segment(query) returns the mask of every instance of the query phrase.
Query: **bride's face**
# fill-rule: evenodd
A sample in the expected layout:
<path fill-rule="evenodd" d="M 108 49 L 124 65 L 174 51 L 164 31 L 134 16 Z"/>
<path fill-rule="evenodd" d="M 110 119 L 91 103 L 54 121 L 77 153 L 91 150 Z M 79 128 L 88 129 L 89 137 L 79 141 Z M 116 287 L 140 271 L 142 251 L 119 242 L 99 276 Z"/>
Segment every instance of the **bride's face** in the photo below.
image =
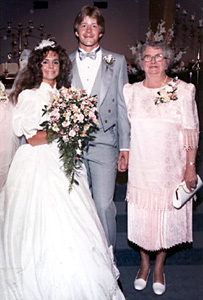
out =
<path fill-rule="evenodd" d="M 43 74 L 43 82 L 49 83 L 52 87 L 55 85 L 57 76 L 59 75 L 60 66 L 58 54 L 57 53 L 53 51 L 49 51 L 47 56 L 44 59 L 41 64 L 42 65 L 41 69 Z"/>

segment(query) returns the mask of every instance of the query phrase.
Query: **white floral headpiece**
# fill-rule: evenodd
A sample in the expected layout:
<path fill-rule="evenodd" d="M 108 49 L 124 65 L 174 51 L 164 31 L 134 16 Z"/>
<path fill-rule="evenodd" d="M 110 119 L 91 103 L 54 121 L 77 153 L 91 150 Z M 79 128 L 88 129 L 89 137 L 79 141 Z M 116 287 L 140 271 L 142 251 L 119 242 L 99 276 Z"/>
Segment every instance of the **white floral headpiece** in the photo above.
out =
<path fill-rule="evenodd" d="M 34 48 L 34 50 L 38 50 L 42 49 L 46 47 L 50 47 L 53 48 L 57 45 L 56 44 L 55 42 L 50 40 L 51 39 L 46 39 L 48 40 L 44 40 L 40 41 L 39 45 Z"/>

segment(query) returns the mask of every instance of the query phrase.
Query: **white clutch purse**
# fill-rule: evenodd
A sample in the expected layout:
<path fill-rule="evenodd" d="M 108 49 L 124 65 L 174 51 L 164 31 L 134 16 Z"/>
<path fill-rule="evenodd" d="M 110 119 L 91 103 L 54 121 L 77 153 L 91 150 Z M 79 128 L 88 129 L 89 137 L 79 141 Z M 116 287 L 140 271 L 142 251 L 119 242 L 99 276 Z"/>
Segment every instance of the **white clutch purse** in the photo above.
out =
<path fill-rule="evenodd" d="M 202 186 L 203 184 L 201 178 L 197 174 L 198 180 L 197 185 L 195 189 L 190 192 L 187 187 L 184 180 L 181 184 L 178 185 L 173 194 L 173 206 L 178 209 L 182 207 L 187 201 L 193 197 Z"/>

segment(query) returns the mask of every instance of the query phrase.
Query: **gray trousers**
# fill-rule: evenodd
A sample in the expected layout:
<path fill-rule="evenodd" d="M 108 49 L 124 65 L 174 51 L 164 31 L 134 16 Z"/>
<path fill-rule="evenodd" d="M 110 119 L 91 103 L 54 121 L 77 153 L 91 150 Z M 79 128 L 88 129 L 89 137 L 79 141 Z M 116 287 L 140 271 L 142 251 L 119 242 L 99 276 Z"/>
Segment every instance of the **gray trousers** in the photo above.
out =
<path fill-rule="evenodd" d="M 88 150 L 85 155 L 84 160 L 87 170 L 89 184 L 99 217 L 104 229 L 107 240 L 109 246 L 112 245 L 115 250 L 116 238 L 116 209 L 115 204 L 113 200 L 114 197 L 115 183 L 117 171 L 117 164 L 118 152 L 116 144 L 116 136 L 113 129 L 109 129 L 105 134 L 102 129 L 98 133 L 94 143 L 89 146 Z M 107 145 L 107 140 L 109 142 Z"/>

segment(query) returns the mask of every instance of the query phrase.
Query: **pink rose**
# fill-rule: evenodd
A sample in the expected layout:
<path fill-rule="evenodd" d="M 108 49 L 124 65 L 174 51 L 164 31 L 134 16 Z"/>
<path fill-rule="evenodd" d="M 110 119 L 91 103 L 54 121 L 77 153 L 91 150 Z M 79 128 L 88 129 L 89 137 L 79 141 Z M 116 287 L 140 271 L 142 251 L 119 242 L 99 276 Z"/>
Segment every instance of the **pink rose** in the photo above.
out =
<path fill-rule="evenodd" d="M 94 119 L 95 117 L 95 116 L 94 112 L 90 111 L 89 114 L 89 119 Z"/>
<path fill-rule="evenodd" d="M 68 140 L 67 136 L 63 136 L 62 138 L 64 142 L 67 142 Z"/>
<path fill-rule="evenodd" d="M 53 116 L 58 120 L 60 118 L 60 114 L 58 108 L 53 108 L 55 109 L 51 112 L 51 116 Z"/>
<path fill-rule="evenodd" d="M 81 123 L 84 119 L 84 115 L 83 114 L 79 114 L 78 117 L 78 119 Z"/>
<path fill-rule="evenodd" d="M 62 125 L 64 128 L 68 127 L 68 122 L 64 121 L 62 124 Z"/>
<path fill-rule="evenodd" d="M 76 134 L 77 133 L 73 130 L 70 130 L 69 135 L 70 137 L 74 137 Z"/>

